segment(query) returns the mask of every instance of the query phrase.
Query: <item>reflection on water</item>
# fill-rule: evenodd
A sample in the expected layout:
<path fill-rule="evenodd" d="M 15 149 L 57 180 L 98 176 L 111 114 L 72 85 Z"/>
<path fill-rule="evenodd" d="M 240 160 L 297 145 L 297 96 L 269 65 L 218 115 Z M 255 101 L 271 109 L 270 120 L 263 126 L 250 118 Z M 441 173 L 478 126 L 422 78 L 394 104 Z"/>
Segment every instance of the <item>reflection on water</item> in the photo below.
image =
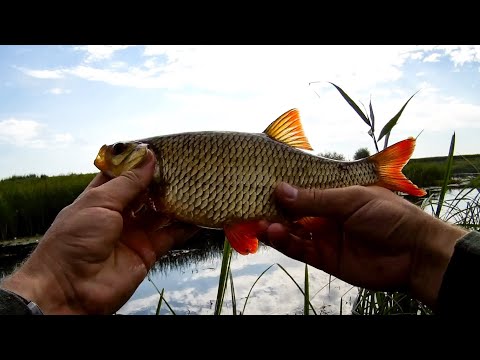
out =
<path fill-rule="evenodd" d="M 158 262 L 128 302 L 119 310 L 117 314 L 155 314 L 160 296 L 156 288 L 165 289 L 164 297 L 176 314 L 213 314 L 214 310 L 219 278 L 224 237 L 222 232 L 211 232 L 199 235 L 190 245 L 190 251 L 174 252 Z M 274 265 L 257 282 L 250 295 L 244 314 L 303 314 L 303 296 L 294 283 L 279 266 Z M 261 244 L 256 254 L 244 256 L 234 252 L 231 263 L 237 314 L 243 311 L 245 300 L 252 286 L 263 271 L 273 264 L 277 263 L 283 266 L 302 288 L 304 283 L 304 264 L 289 258 L 275 250 Z M 356 294 L 357 289 L 317 269 L 309 266 L 309 277 L 311 302 L 318 314 L 340 314 L 340 299 L 343 295 L 342 313 L 349 313 Z M 222 314 L 229 315 L 233 314 L 230 286 L 227 287 Z M 163 303 L 160 314 L 171 314 L 170 310 Z"/>
<path fill-rule="evenodd" d="M 12 273 L 27 257 L 34 249 L 36 244 L 35 245 L 30 245 L 16 246 L 13 248 L 4 248 L 0 246 L 0 279 Z"/>
<path fill-rule="evenodd" d="M 147 278 L 142 282 L 128 302 L 119 310 L 117 314 L 155 314 L 160 296 L 154 285 L 160 289 L 165 288 L 164 297 L 176 314 L 213 314 L 215 306 L 222 255 L 224 236 L 222 231 L 203 230 L 182 249 L 173 250 L 157 262 Z M 303 314 L 303 296 L 296 286 L 280 267 L 273 265 L 259 280 L 251 293 L 244 314 Z M 252 286 L 263 271 L 273 264 L 277 263 L 283 266 L 302 288 L 304 283 L 304 264 L 289 258 L 273 249 L 260 244 L 259 251 L 255 254 L 244 256 L 234 252 L 231 263 L 234 286 L 237 313 L 243 312 L 246 297 Z M 335 278 L 313 267 L 309 267 L 309 277 L 311 302 L 318 314 L 339 314 L 342 300 L 342 314 L 350 314 L 352 305 L 358 293 L 357 288 Z M 10 273 L 33 249 L 35 245 L 16 247 L 12 250 L 0 249 L 0 278 Z M 232 314 L 232 296 L 228 285 L 222 314 Z M 457 206 L 463 209 L 469 201 L 479 195 L 477 188 Z M 446 194 L 446 204 L 457 196 L 461 190 L 453 189 Z M 163 303 L 160 314 L 172 314 Z M 449 210 L 447 206 L 442 209 L 442 215 Z M 433 213 L 432 209 L 427 208 L 424 210 Z"/>
<path fill-rule="evenodd" d="M 213 314 L 215 306 L 223 249 L 224 236 L 222 231 L 202 230 L 184 248 L 173 250 L 158 260 L 146 279 L 139 286 L 131 298 L 116 314 L 155 315 L 160 295 L 153 284 L 160 289 L 165 288 L 164 297 L 177 315 L 186 314 Z M 303 296 L 291 279 L 275 264 L 260 279 L 252 290 L 244 314 L 303 314 Z M 260 244 L 257 254 L 243 256 L 234 252 L 231 263 L 231 269 L 233 278 L 237 313 L 243 312 L 246 297 L 252 286 L 263 271 L 273 264 L 277 263 L 283 266 L 302 288 L 304 283 L 304 264 L 291 259 L 273 249 Z M 357 289 L 314 268 L 309 266 L 309 274 L 311 302 L 318 314 L 338 314 L 340 310 L 340 297 L 345 294 L 342 309 L 342 313 L 349 313 L 353 302 L 357 293 Z M 10 274 L 28 255 L 35 248 L 35 244 L 27 246 L 17 246 L 8 250 L 0 248 L 0 278 Z M 230 286 L 227 287 L 222 314 L 232 315 L 232 306 Z M 172 314 L 163 303 L 159 314 Z"/>

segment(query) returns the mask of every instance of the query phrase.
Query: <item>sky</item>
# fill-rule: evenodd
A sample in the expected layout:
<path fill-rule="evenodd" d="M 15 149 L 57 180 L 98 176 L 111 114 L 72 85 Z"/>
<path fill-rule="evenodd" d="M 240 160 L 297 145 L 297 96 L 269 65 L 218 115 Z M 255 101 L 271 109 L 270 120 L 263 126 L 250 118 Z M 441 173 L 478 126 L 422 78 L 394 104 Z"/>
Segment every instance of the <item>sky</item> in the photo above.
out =
<path fill-rule="evenodd" d="M 357 46 L 335 45 L 270 45 L 149 46 L 97 45 L 93 46 L 37 45 L 2 45 L 0 52 L 0 179 L 16 175 L 38 174 L 53 175 L 97 172 L 93 162 L 98 151 L 103 144 L 188 131 L 237 131 L 259 133 L 284 112 L 292 108 L 299 109 L 305 133 L 314 150 L 309 152 L 314 154 L 336 151 L 350 160 L 358 148 L 367 147 L 372 154 L 376 151 L 366 125 L 329 82 L 337 84 L 361 107 L 371 101 L 375 117 L 375 133 L 378 137 L 382 128 L 400 109 L 414 93 L 420 90 L 407 105 L 390 137 L 389 145 L 408 137 L 419 135 L 413 158 L 447 155 L 452 135 L 456 134 L 455 155 L 480 154 L 480 46 L 431 45 Z"/>

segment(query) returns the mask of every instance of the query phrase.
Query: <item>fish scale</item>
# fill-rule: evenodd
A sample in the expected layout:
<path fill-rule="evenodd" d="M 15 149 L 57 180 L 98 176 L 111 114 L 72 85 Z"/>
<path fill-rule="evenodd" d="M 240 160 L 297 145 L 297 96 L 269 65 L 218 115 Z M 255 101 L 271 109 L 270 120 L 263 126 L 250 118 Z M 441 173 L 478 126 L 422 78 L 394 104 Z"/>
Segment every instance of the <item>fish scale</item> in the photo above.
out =
<path fill-rule="evenodd" d="M 256 219 L 283 220 L 283 215 L 277 207 L 272 205 L 272 195 L 276 185 L 282 181 L 301 187 L 307 186 L 316 188 L 343 187 L 357 184 L 370 185 L 378 181 L 374 164 L 363 161 L 348 163 L 321 158 L 274 140 L 263 134 L 257 134 L 226 132 L 200 132 L 168 135 L 143 139 L 138 141 L 150 145 L 159 159 L 161 181 L 163 197 L 155 200 L 164 212 L 174 214 L 178 219 L 211 228 L 222 228 L 227 223 Z M 222 144 L 221 150 L 217 144 Z"/>
<path fill-rule="evenodd" d="M 258 245 L 257 233 L 260 229 L 257 220 L 263 219 L 274 222 L 290 223 L 274 201 L 273 193 L 279 182 L 287 182 L 296 187 L 324 189 L 344 187 L 354 185 L 375 185 L 421 197 L 427 193 L 410 182 L 401 171 L 414 151 L 415 139 L 409 138 L 393 145 L 365 159 L 350 162 L 327 159 L 301 150 L 313 150 L 303 132 L 297 109 L 292 109 L 282 115 L 268 126 L 263 133 L 217 132 L 203 132 L 172 134 L 102 146 L 94 162 L 97 167 L 107 175 L 114 177 L 138 165 L 147 154 L 147 146 L 155 152 L 156 162 L 154 179 L 149 188 L 149 204 L 154 203 L 154 210 L 171 218 L 209 228 L 224 229 L 229 242 L 236 251 L 244 255 L 256 252 Z M 306 218 L 297 221 L 298 225 L 311 229 L 322 220 Z"/>

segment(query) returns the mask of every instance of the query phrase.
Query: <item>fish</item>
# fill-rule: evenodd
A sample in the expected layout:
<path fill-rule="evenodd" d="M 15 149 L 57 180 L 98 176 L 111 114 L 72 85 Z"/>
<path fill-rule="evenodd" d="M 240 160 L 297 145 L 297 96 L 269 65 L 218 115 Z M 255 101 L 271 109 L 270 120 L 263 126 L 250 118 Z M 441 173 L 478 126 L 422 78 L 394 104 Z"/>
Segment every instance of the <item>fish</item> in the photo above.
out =
<path fill-rule="evenodd" d="M 139 164 L 145 157 L 149 148 L 155 155 L 155 169 L 148 196 L 152 209 L 171 220 L 189 223 L 205 228 L 223 230 L 232 248 L 242 255 L 253 254 L 258 248 L 259 219 L 287 224 L 292 221 L 276 203 L 273 194 L 275 187 L 282 181 L 297 187 L 325 189 L 359 185 L 367 186 L 376 185 L 415 196 L 424 196 L 426 192 L 415 185 L 401 172 L 413 153 L 416 140 L 410 137 L 366 158 L 353 161 L 341 161 L 326 158 L 307 152 L 313 150 L 305 134 L 298 109 L 294 107 L 275 119 L 262 133 L 254 133 L 227 131 L 212 131 L 186 132 L 163 135 L 128 141 L 121 141 L 101 147 L 94 161 L 94 165 L 107 176 L 115 177 Z M 312 223 L 312 218 L 305 218 L 303 224 Z M 302 218 L 296 222 L 302 224 Z"/>

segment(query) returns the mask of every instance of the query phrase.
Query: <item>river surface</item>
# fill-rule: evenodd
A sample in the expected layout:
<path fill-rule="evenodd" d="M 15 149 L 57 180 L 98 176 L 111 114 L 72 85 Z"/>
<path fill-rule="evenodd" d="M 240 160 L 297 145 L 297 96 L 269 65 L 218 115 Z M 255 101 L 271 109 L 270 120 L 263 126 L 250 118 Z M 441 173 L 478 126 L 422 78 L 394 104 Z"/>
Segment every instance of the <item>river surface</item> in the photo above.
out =
<path fill-rule="evenodd" d="M 222 258 L 223 232 L 206 231 L 185 249 L 175 250 L 158 261 L 148 276 L 141 284 L 126 304 L 116 314 L 155 315 L 161 291 L 164 288 L 164 297 L 171 309 L 163 303 L 159 314 L 189 314 L 208 315 L 214 313 Z M 236 313 L 248 314 L 279 315 L 287 314 L 294 315 L 303 314 L 304 298 L 296 285 L 279 264 L 289 273 L 302 289 L 304 288 L 305 264 L 287 257 L 272 248 L 260 244 L 258 252 L 247 256 L 242 256 L 234 251 L 231 263 L 234 290 Z M 311 302 L 317 314 L 351 314 L 352 306 L 358 293 L 358 289 L 315 268 L 308 266 Z M 0 248 L 0 277 L 7 275 L 24 260 L 30 251 L 35 247 L 35 243 L 30 245 L 17 246 L 14 252 L 7 253 Z M 233 315 L 231 286 L 229 282 L 221 314 Z M 473 189 L 468 198 L 457 204 L 457 208 L 464 208 L 470 199 L 478 195 L 478 190 Z M 458 196 L 460 190 L 452 189 L 446 196 L 447 202 Z M 254 283 L 269 266 L 272 266 L 256 283 L 244 308 L 246 298 Z M 449 212 L 448 206 L 442 209 L 442 217 Z M 437 208 L 426 207 L 425 211 L 430 213 Z M 455 221 L 453 216 L 449 221 Z"/>

